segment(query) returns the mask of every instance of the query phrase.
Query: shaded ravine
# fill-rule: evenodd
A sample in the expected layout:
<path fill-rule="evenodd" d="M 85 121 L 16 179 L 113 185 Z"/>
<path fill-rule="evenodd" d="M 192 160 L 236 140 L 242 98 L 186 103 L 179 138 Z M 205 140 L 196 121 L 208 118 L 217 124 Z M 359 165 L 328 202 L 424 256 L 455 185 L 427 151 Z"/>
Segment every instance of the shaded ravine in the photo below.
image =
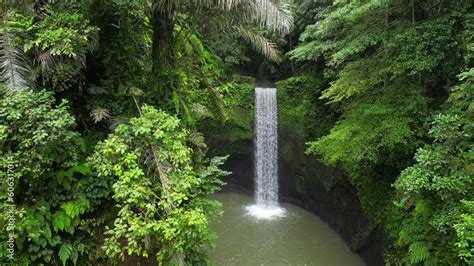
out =
<path fill-rule="evenodd" d="M 383 243 L 383 235 L 377 230 L 371 229 L 370 224 L 362 210 L 355 191 L 340 171 L 326 167 L 313 156 L 309 156 L 304 153 L 305 147 L 304 143 L 292 129 L 279 125 L 278 130 L 279 134 L 278 139 L 279 143 L 278 156 L 278 186 L 280 202 L 292 203 L 318 216 L 342 237 L 350 249 L 360 255 L 367 265 L 384 265 L 382 253 Z M 254 165 L 255 161 L 254 146 L 255 139 L 249 139 L 245 134 L 236 139 L 222 131 L 217 135 L 212 131 L 207 132 L 209 139 L 210 155 L 218 155 L 231 154 L 223 168 L 233 173 L 223 179 L 227 184 L 221 189 L 225 192 L 237 192 L 247 195 L 249 198 L 253 196 L 256 185 L 254 181 Z M 286 114 L 280 112 L 280 117 Z M 254 130 L 257 125 L 254 120 Z M 330 187 L 326 182 L 331 181 Z"/>
<path fill-rule="evenodd" d="M 290 264 L 303 265 L 364 265 L 363 259 L 350 251 L 343 239 L 318 217 L 300 208 L 288 203 L 280 206 L 278 199 L 278 120 L 276 89 L 256 87 L 255 92 L 254 149 L 255 174 L 254 179 L 255 186 L 254 201 L 247 195 L 235 193 L 222 193 L 213 195 L 224 205 L 224 216 L 211 223 L 211 228 L 217 232 L 216 248 L 211 254 L 211 263 L 218 265 L 286 265 Z"/>
<path fill-rule="evenodd" d="M 286 143 L 289 147 L 285 148 L 285 154 L 280 147 L 279 162 L 279 190 L 280 202 L 288 202 L 300 207 L 318 216 L 342 237 L 351 250 L 360 255 L 368 265 L 384 265 L 383 254 L 383 235 L 376 230 L 368 235 L 365 232 L 369 222 L 361 207 L 356 194 L 346 180 L 343 174 L 335 169 L 331 169 L 318 162 L 316 158 L 304 154 L 304 145 L 296 136 L 285 130 L 280 130 L 280 143 Z M 253 145 L 251 141 L 244 140 L 239 143 L 239 152 L 232 153 L 223 168 L 233 173 L 223 179 L 227 184 L 222 188 L 222 192 L 238 192 L 252 197 L 254 193 Z M 323 181 L 332 176 L 338 180 L 328 191 Z"/>

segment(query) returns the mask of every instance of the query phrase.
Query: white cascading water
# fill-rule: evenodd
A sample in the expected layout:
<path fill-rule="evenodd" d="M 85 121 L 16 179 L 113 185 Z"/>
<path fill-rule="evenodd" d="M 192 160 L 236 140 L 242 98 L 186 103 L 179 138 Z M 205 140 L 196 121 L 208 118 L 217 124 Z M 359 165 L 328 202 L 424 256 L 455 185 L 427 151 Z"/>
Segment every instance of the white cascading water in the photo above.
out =
<path fill-rule="evenodd" d="M 284 215 L 284 209 L 278 206 L 278 129 L 276 90 L 275 88 L 261 88 L 257 87 L 255 91 L 255 131 L 254 135 L 255 145 L 255 196 L 256 204 L 247 207 L 247 213 L 259 219 L 271 219 L 276 217 L 280 217 Z"/>

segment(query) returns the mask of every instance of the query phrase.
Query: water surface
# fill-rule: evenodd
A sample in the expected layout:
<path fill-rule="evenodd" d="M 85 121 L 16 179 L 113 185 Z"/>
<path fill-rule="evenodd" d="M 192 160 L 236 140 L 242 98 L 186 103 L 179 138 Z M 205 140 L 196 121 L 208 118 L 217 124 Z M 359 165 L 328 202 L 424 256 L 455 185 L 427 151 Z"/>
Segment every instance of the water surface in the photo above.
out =
<path fill-rule="evenodd" d="M 218 233 L 218 237 L 215 241 L 216 248 L 211 251 L 210 257 L 212 265 L 293 265 L 356 266 L 365 264 L 359 256 L 351 252 L 346 246 L 342 238 L 318 217 L 300 208 L 290 204 L 281 204 L 285 211 L 285 216 L 271 220 L 260 220 L 247 214 L 245 207 L 254 203 L 250 196 L 237 193 L 218 193 L 212 196 L 223 203 L 224 215 L 211 222 L 211 228 Z"/>

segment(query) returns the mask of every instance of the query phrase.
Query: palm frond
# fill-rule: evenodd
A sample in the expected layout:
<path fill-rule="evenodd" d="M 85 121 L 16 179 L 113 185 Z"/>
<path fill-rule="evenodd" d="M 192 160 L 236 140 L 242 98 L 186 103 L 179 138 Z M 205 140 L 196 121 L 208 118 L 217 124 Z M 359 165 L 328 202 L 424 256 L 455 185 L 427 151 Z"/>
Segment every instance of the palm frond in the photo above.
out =
<path fill-rule="evenodd" d="M 99 122 L 107 119 L 111 117 L 110 113 L 107 109 L 99 107 L 93 110 L 92 110 L 90 115 L 94 123 L 98 123 Z"/>
<path fill-rule="evenodd" d="M 285 34 L 289 33 L 293 24 L 293 16 L 289 4 L 281 1 L 283 0 L 194 0 L 190 3 L 196 8 L 217 8 L 242 14 L 245 18 L 278 33 Z M 173 10 L 177 10 L 185 5 L 189 1 L 177 0 L 154 0 L 153 9 L 161 9 L 170 12 Z"/>
<path fill-rule="evenodd" d="M 33 84 L 32 80 L 30 76 L 32 72 L 30 66 L 27 61 L 22 51 L 14 47 L 12 35 L 6 30 L 0 33 L 0 77 L 1 81 L 5 84 L 4 91 L 11 92 L 27 89 L 33 88 Z"/>
<path fill-rule="evenodd" d="M 237 35 L 241 37 L 251 45 L 255 50 L 269 59 L 279 64 L 282 60 L 282 54 L 278 49 L 275 43 L 268 39 L 260 33 L 257 29 L 253 28 L 249 28 L 240 26 L 231 26 L 227 28 L 227 32 Z"/>
<path fill-rule="evenodd" d="M 291 12 L 290 5 L 279 0 L 197 0 L 198 3 L 207 2 L 208 4 L 217 4 L 220 8 L 228 10 L 234 10 L 242 12 L 243 16 L 250 20 L 255 22 L 275 32 L 285 34 L 289 33 L 293 24 L 293 17 Z"/>
<path fill-rule="evenodd" d="M 129 122 L 130 118 L 128 117 L 113 117 L 109 120 L 110 122 L 109 130 L 114 130 L 121 124 L 127 124 Z"/>
<path fill-rule="evenodd" d="M 288 34 L 293 26 L 293 18 L 291 10 L 289 4 L 273 0 L 256 0 L 252 1 L 248 1 L 248 6 L 243 9 L 243 13 L 246 18 L 250 20 L 255 22 L 261 26 L 263 26 L 272 31 L 282 34 Z"/>
<path fill-rule="evenodd" d="M 41 51 L 41 50 L 37 48 L 36 50 L 35 48 L 36 54 L 34 62 L 35 64 L 39 64 L 43 76 L 47 76 L 52 70 L 56 62 L 55 58 L 52 55 L 50 51 Z"/>

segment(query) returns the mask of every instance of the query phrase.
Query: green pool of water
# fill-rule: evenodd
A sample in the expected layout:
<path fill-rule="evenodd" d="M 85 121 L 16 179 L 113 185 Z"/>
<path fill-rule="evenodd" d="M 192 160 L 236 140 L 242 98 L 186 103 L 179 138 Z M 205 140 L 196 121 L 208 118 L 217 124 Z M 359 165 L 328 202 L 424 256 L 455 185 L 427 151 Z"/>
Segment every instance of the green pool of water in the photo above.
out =
<path fill-rule="evenodd" d="M 218 193 L 212 196 L 223 203 L 224 215 L 211 222 L 211 228 L 218 233 L 218 237 L 215 241 L 216 248 L 210 252 L 211 265 L 302 265 L 347 266 L 365 265 L 362 259 L 348 249 L 343 239 L 317 216 L 291 204 L 282 204 L 285 211 L 284 217 L 278 217 L 271 220 L 257 219 L 247 214 L 246 207 L 253 204 L 253 199 L 249 196 L 237 193 Z"/>

